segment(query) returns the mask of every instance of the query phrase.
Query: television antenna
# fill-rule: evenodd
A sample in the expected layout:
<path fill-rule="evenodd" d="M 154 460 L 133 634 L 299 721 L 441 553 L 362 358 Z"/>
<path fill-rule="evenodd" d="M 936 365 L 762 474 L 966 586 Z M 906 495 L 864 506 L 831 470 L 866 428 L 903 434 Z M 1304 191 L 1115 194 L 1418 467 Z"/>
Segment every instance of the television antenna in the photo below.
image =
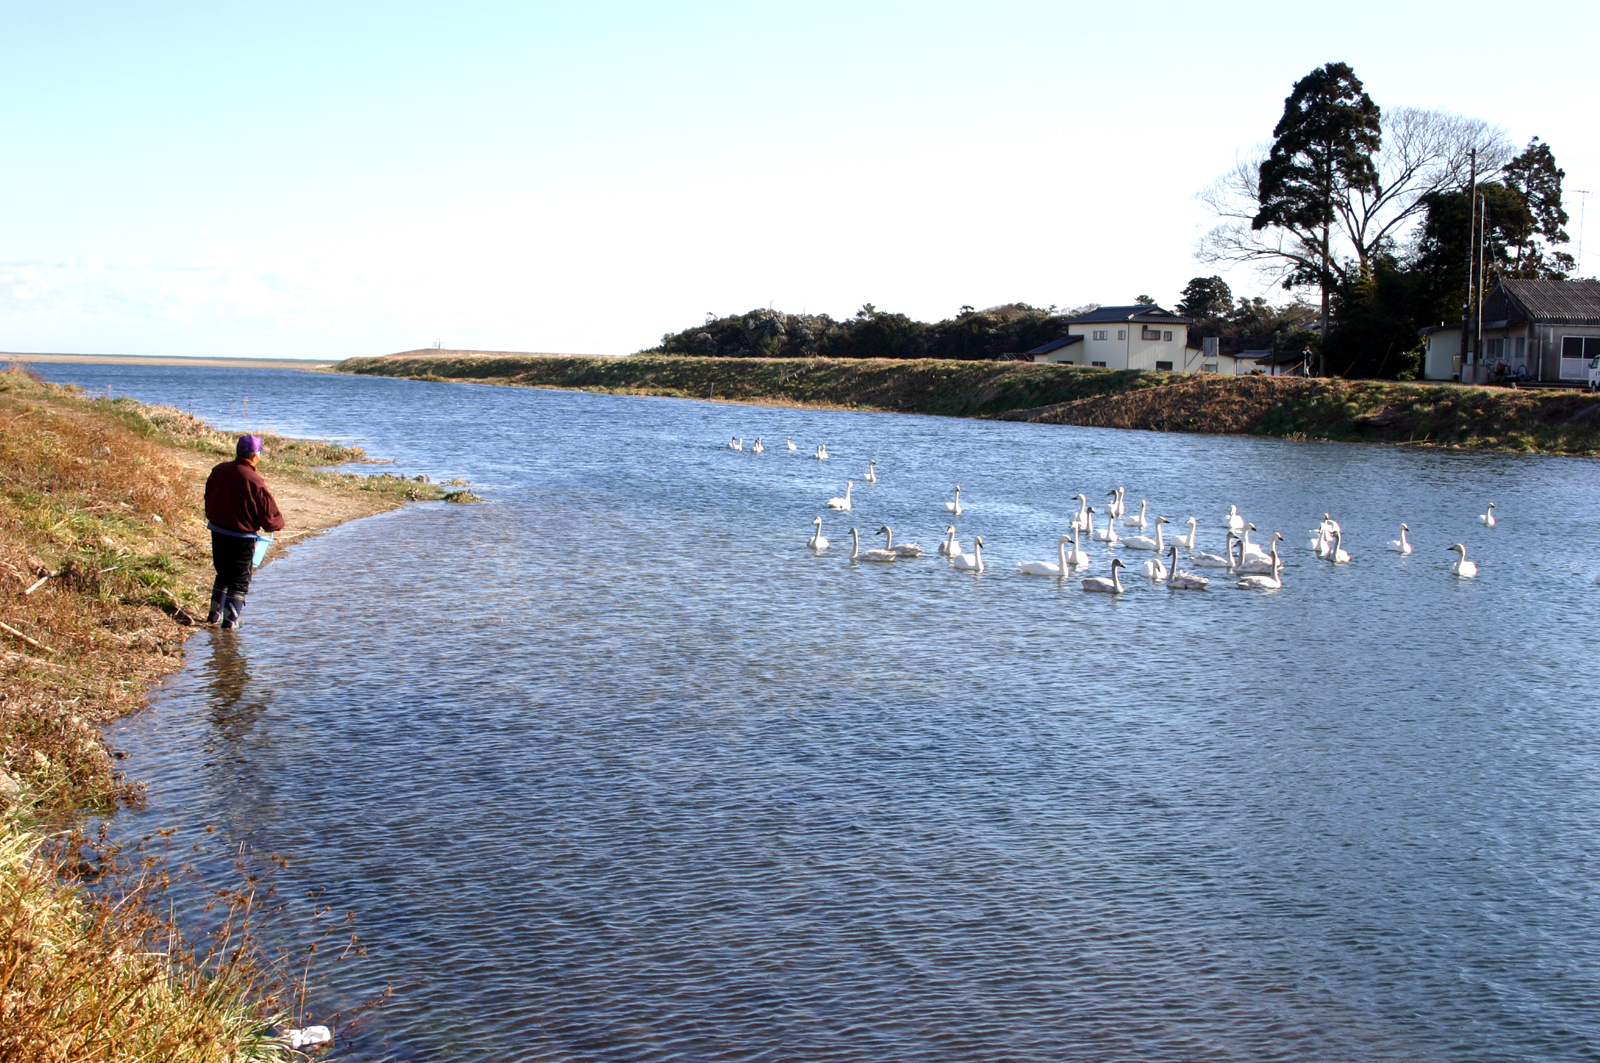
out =
<path fill-rule="evenodd" d="M 1577 249 L 1576 271 L 1580 280 L 1583 275 L 1583 249 L 1586 209 L 1586 198 L 1590 190 L 1571 189 L 1584 198 L 1580 200 L 1580 232 Z"/>

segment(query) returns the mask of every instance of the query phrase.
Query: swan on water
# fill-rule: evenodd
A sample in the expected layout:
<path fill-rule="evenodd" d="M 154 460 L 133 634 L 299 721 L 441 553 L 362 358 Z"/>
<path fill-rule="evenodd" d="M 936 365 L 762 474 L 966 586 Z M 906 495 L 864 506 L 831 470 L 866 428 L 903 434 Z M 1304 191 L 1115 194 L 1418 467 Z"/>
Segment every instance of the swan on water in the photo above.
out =
<path fill-rule="evenodd" d="M 1256 574 L 1242 576 L 1236 584 L 1240 589 L 1261 589 L 1274 590 L 1282 588 L 1282 577 L 1281 562 L 1276 551 L 1276 541 L 1274 541 L 1272 557 L 1273 561 L 1271 573 L 1266 575 Z"/>
<path fill-rule="evenodd" d="M 1227 534 L 1225 546 L 1227 557 L 1204 552 L 1197 552 L 1191 560 L 1195 564 L 1200 567 L 1219 568 L 1233 568 L 1233 544 L 1236 536 L 1231 531 Z"/>
<path fill-rule="evenodd" d="M 1159 555 L 1143 562 L 1140 568 L 1143 574 L 1154 581 L 1162 581 L 1167 579 L 1169 573 L 1167 567 Z"/>
<path fill-rule="evenodd" d="M 829 540 L 822 535 L 822 518 L 819 516 L 814 518 L 813 523 L 816 527 L 815 534 L 808 540 L 806 545 L 817 552 L 826 549 L 829 545 Z"/>
<path fill-rule="evenodd" d="M 1494 527 L 1497 523 L 1494 511 L 1496 507 L 1494 502 L 1489 502 L 1485 513 L 1479 515 L 1478 520 L 1487 526 Z"/>
<path fill-rule="evenodd" d="M 1108 512 L 1105 530 L 1095 529 L 1093 517 L 1096 511 L 1091 506 L 1088 511 L 1091 516 L 1090 523 L 1091 539 L 1104 542 L 1111 546 L 1117 545 L 1120 541 L 1116 528 L 1115 515 Z"/>
<path fill-rule="evenodd" d="M 1130 549 L 1154 551 L 1159 554 L 1165 550 L 1163 534 L 1163 527 L 1169 520 L 1163 516 L 1156 519 L 1155 526 L 1156 534 L 1154 538 L 1141 535 L 1127 537 L 1121 540 L 1122 545 Z"/>
<path fill-rule="evenodd" d="M 960 501 L 961 485 L 956 485 L 954 493 L 954 501 L 944 503 L 944 508 L 948 511 L 958 516 L 962 515 L 964 511 Z"/>
<path fill-rule="evenodd" d="M 960 544 L 956 537 L 956 529 L 954 525 L 948 525 L 946 533 L 946 539 L 941 542 L 938 548 L 938 554 L 950 558 L 961 554 Z"/>
<path fill-rule="evenodd" d="M 1087 567 L 1090 563 L 1090 557 L 1079 548 L 1078 529 L 1074 527 L 1071 531 L 1071 540 L 1072 548 L 1067 554 L 1067 563 L 1075 569 Z"/>
<path fill-rule="evenodd" d="M 878 482 L 878 478 L 875 471 L 876 461 L 874 459 L 869 462 L 869 467 L 864 477 L 865 482 L 872 483 Z"/>
<path fill-rule="evenodd" d="M 1237 505 L 1230 505 L 1229 512 L 1223 519 L 1222 526 L 1235 533 L 1243 532 L 1245 522 L 1243 517 L 1239 514 Z"/>
<path fill-rule="evenodd" d="M 1197 519 L 1191 516 L 1186 523 L 1189 529 L 1187 535 L 1176 537 L 1174 541 L 1187 551 L 1194 552 L 1197 547 Z"/>
<path fill-rule="evenodd" d="M 1413 553 L 1407 534 L 1409 528 L 1408 524 L 1402 523 L 1399 527 L 1399 539 L 1388 542 L 1387 548 L 1391 551 L 1406 555 Z"/>
<path fill-rule="evenodd" d="M 1120 558 L 1113 558 L 1111 562 L 1111 578 L 1099 577 L 1086 577 L 1080 582 L 1084 591 L 1117 594 L 1123 594 L 1125 589 L 1120 582 L 1120 569 L 1126 566 Z"/>
<path fill-rule="evenodd" d="M 859 543 L 859 536 L 857 528 L 851 527 L 850 532 L 853 543 L 852 553 L 850 557 L 850 561 L 883 562 L 893 562 L 897 560 L 897 555 L 886 549 L 869 549 L 865 551 L 860 550 Z"/>
<path fill-rule="evenodd" d="M 894 543 L 892 530 L 885 524 L 878 530 L 878 534 L 885 534 L 888 538 L 885 548 L 899 557 L 915 558 L 923 555 L 923 549 L 920 545 L 913 543 L 903 543 L 898 545 Z"/>
<path fill-rule="evenodd" d="M 1055 577 L 1059 577 L 1069 573 L 1069 567 L 1066 546 L 1069 539 L 1069 535 L 1063 534 L 1058 539 L 1058 563 L 1053 563 L 1040 561 L 1018 562 L 1021 573 Z"/>
<path fill-rule="evenodd" d="M 816 449 L 814 456 L 816 460 L 829 460 L 829 455 L 825 444 L 819 444 Z"/>
<path fill-rule="evenodd" d="M 1451 573 L 1459 577 L 1468 578 L 1476 577 L 1478 573 L 1478 567 L 1474 562 L 1467 560 L 1465 544 L 1458 543 L 1446 548 L 1450 551 L 1459 552 L 1460 556 L 1457 562 L 1453 563 L 1450 569 Z"/>
<path fill-rule="evenodd" d="M 827 504 L 828 508 L 845 511 L 850 511 L 852 507 L 851 498 L 851 491 L 853 487 L 853 481 L 847 481 L 847 488 L 846 493 L 843 497 L 837 496 L 829 499 Z"/>
<path fill-rule="evenodd" d="M 970 571 L 981 573 L 985 570 L 982 555 L 983 538 L 979 536 L 974 538 L 974 551 L 969 554 L 964 553 L 955 555 L 951 560 L 952 566 L 959 570 Z"/>
<path fill-rule="evenodd" d="M 734 437 L 729 444 L 730 449 L 741 451 L 743 450 L 743 442 L 741 437 Z"/>
<path fill-rule="evenodd" d="M 1241 555 L 1234 571 L 1243 574 L 1272 574 L 1280 565 L 1277 552 L 1277 542 L 1283 538 L 1280 533 L 1274 533 L 1270 541 L 1271 553 L 1259 552 L 1248 557 Z"/>
<path fill-rule="evenodd" d="M 1126 503 L 1125 501 L 1126 487 L 1119 487 L 1113 490 L 1113 496 L 1114 496 L 1110 511 L 1114 517 L 1122 518 L 1126 511 Z"/>
<path fill-rule="evenodd" d="M 1079 493 L 1075 498 L 1081 502 L 1079 512 L 1071 523 L 1072 529 L 1081 532 L 1091 531 L 1088 513 L 1088 500 L 1085 494 Z"/>
<path fill-rule="evenodd" d="M 1256 560 L 1265 561 L 1268 557 L 1267 551 L 1258 545 L 1250 542 L 1250 533 L 1257 530 L 1256 525 L 1248 522 L 1240 538 L 1240 555 L 1242 560 Z"/>
<path fill-rule="evenodd" d="M 1148 525 L 1147 516 L 1147 500 L 1141 499 L 1139 510 L 1137 514 L 1123 518 L 1123 524 L 1126 526 L 1137 527 L 1142 531 L 1146 529 Z"/>
<path fill-rule="evenodd" d="M 1209 585 L 1210 579 L 1181 571 L 1178 567 L 1178 546 L 1174 545 L 1170 549 L 1170 574 L 1167 578 L 1166 584 L 1169 589 L 1176 590 L 1205 590 Z"/>
<path fill-rule="evenodd" d="M 1333 535 L 1333 541 L 1328 554 L 1326 558 L 1336 564 L 1347 563 L 1352 560 L 1351 555 L 1342 548 L 1342 530 L 1334 530 Z"/>
<path fill-rule="evenodd" d="M 792 441 L 792 437 L 786 437 L 786 441 L 787 449 L 791 451 L 795 451 L 799 449 L 797 445 Z"/>
<path fill-rule="evenodd" d="M 761 437 L 757 437 L 751 449 L 755 453 L 762 453 L 765 449 Z"/>

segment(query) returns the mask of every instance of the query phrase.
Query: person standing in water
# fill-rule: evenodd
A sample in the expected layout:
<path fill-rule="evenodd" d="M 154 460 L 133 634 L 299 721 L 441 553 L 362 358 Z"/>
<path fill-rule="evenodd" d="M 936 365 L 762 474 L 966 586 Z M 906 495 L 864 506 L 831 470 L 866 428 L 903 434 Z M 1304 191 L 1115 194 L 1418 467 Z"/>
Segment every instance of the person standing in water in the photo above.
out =
<path fill-rule="evenodd" d="M 205 487 L 205 512 L 212 539 L 213 562 L 216 573 L 207 623 L 220 623 L 223 629 L 237 628 L 250 584 L 258 532 L 279 532 L 286 525 L 273 496 L 256 467 L 263 449 L 261 437 L 247 434 L 237 439 L 235 459 L 213 467 Z"/>

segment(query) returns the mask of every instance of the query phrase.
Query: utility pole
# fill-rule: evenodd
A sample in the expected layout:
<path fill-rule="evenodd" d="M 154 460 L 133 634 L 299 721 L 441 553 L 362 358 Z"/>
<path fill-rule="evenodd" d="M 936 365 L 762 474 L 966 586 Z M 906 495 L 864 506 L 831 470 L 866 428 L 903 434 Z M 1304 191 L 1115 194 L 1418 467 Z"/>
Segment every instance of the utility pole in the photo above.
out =
<path fill-rule="evenodd" d="M 1475 279 L 1477 230 L 1476 149 L 1472 148 L 1470 154 L 1469 199 L 1471 207 L 1469 233 L 1467 244 L 1468 253 L 1459 352 L 1460 377 L 1465 378 L 1469 350 L 1468 333 Z"/>
<path fill-rule="evenodd" d="M 1583 250 L 1586 207 L 1586 198 L 1590 190 L 1571 189 L 1583 197 L 1580 201 L 1580 233 L 1577 248 L 1577 253 L 1575 267 L 1576 279 L 1581 279 L 1583 275 Z"/>

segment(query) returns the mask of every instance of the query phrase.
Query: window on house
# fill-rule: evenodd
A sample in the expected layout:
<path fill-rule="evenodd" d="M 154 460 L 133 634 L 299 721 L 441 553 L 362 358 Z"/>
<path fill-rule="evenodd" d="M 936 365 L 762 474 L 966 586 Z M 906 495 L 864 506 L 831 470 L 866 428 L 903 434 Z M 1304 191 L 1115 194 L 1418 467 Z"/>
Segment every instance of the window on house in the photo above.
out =
<path fill-rule="evenodd" d="M 1161 338 L 1161 330 L 1147 327 L 1143 327 L 1141 331 L 1141 340 L 1148 341 L 1159 341 Z"/>
<path fill-rule="evenodd" d="M 1092 338 L 1097 341 L 1105 341 L 1108 337 L 1108 330 L 1094 330 Z"/>
<path fill-rule="evenodd" d="M 1515 341 L 1515 358 L 1520 360 L 1525 357 L 1526 349 L 1526 337 L 1517 337 Z"/>
<path fill-rule="evenodd" d="M 1486 340 L 1486 346 L 1485 353 L 1488 358 L 1500 358 L 1504 353 L 1504 340 L 1501 338 L 1492 338 Z"/>
<path fill-rule="evenodd" d="M 1172 371 L 1173 367 L 1173 361 L 1158 361 L 1154 364 L 1157 371 Z"/>
<path fill-rule="evenodd" d="M 1171 342 L 1173 339 L 1173 332 L 1170 330 L 1164 330 L 1162 338 L 1164 342 Z"/>
<path fill-rule="evenodd" d="M 1202 371 L 1207 372 L 1214 373 L 1218 372 L 1218 363 L 1202 363 Z"/>
<path fill-rule="evenodd" d="M 1106 367 L 1106 361 L 1091 361 L 1091 367 Z"/>
<path fill-rule="evenodd" d="M 1127 338 L 1127 330 L 1118 330 L 1117 337 L 1119 341 L 1125 341 Z"/>

